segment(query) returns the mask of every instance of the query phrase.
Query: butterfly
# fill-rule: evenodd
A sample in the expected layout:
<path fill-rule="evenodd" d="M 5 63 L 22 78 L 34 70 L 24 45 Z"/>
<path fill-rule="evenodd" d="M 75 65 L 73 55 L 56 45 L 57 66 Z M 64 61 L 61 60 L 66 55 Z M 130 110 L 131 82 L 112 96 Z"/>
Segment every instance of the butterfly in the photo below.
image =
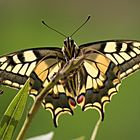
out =
<path fill-rule="evenodd" d="M 0 57 L 0 83 L 5 85 L 19 89 L 23 87 L 28 78 L 32 79 L 30 83 L 31 86 L 30 95 L 35 98 L 37 97 L 42 90 L 63 67 L 67 62 L 68 64 L 71 59 L 75 59 L 80 56 L 84 55 L 84 59 L 82 64 L 78 68 L 74 70 L 67 76 L 63 76 L 48 93 L 42 102 L 43 107 L 51 112 L 54 124 L 57 128 L 58 123 L 58 119 L 61 114 L 66 113 L 73 115 L 74 110 L 78 104 L 84 112 L 89 109 L 97 109 L 103 121 L 104 118 L 105 104 L 111 101 L 112 96 L 117 93 L 122 80 L 140 68 L 140 42 L 135 40 L 109 40 L 83 44 L 78 46 L 72 38 L 73 37 L 67 37 L 64 41 L 64 45 L 62 48 L 52 47 L 36 48 L 28 49 L 8 54 Z"/>

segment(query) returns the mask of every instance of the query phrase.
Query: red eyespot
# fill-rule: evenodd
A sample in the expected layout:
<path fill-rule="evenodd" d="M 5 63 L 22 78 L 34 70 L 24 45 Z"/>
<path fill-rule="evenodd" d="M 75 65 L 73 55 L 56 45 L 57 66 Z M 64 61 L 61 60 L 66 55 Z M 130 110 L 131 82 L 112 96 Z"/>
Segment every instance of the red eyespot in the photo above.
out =
<path fill-rule="evenodd" d="M 82 103 L 84 99 L 84 95 L 80 95 L 77 99 L 77 103 L 79 104 Z"/>
<path fill-rule="evenodd" d="M 70 105 L 74 107 L 76 106 L 76 102 L 74 100 L 70 98 L 69 101 Z"/>

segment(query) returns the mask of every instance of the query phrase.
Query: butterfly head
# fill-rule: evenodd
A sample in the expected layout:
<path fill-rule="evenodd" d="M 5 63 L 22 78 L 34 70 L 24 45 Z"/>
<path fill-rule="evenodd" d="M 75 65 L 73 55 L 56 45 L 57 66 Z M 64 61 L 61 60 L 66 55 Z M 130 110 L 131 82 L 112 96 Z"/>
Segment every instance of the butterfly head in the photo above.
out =
<path fill-rule="evenodd" d="M 62 51 L 66 59 L 66 60 L 70 60 L 72 58 L 77 56 L 79 51 L 79 48 L 71 37 L 67 37 L 64 41 L 64 45 L 62 49 Z"/>

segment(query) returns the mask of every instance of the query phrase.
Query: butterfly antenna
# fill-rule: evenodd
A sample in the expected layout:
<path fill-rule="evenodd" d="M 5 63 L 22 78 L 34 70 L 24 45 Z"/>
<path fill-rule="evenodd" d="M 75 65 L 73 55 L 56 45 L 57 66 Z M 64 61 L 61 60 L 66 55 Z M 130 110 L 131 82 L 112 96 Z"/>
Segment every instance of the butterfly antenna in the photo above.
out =
<path fill-rule="evenodd" d="M 89 20 L 91 16 L 88 16 L 84 23 L 80 26 L 72 33 L 70 37 L 71 37 L 84 26 Z"/>
<path fill-rule="evenodd" d="M 47 24 L 45 23 L 46 22 L 42 20 L 42 24 L 46 26 L 50 29 L 65 37 L 66 39 L 67 36 L 57 30 L 53 28 Z"/>

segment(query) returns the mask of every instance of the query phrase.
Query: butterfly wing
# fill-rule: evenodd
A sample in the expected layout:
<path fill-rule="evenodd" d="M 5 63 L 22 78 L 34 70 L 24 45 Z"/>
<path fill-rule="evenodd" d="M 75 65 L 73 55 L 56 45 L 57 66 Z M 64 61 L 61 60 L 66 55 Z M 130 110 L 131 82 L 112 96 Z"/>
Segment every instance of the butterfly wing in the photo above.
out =
<path fill-rule="evenodd" d="M 110 102 L 112 95 L 115 95 L 113 94 L 117 93 L 120 83 L 121 83 L 120 78 L 120 71 L 119 67 L 115 65 L 112 61 L 103 54 L 93 48 L 85 48 L 87 49 L 83 49 L 82 52 L 85 55 L 85 59 L 83 65 L 79 71 L 78 73 L 79 77 L 80 84 L 79 85 L 79 91 L 77 97 L 77 103 L 81 106 L 83 111 L 84 111 L 91 108 L 96 109 L 98 110 L 101 115 L 103 121 L 104 115 L 104 107 L 107 102 Z"/>
<path fill-rule="evenodd" d="M 55 127 L 57 127 L 58 123 L 58 119 L 61 114 L 66 113 L 73 114 L 73 110 L 76 105 L 76 104 L 74 96 L 70 90 L 70 86 L 68 83 L 70 82 L 68 78 L 69 77 L 64 77 L 64 78 L 59 80 L 59 82 L 46 94 L 48 94 L 43 101 L 43 103 L 42 103 L 45 109 L 50 111 L 51 112 Z M 36 97 L 43 88 L 47 86 L 47 85 L 59 70 L 61 70 L 63 66 L 65 63 L 65 59 L 59 55 L 56 57 L 55 58 L 55 54 L 52 54 L 48 56 L 43 58 L 38 64 L 31 74 L 31 82 L 32 88 L 30 94 L 34 97 Z"/>
<path fill-rule="evenodd" d="M 33 70 L 36 66 L 39 61 L 40 60 L 45 56 L 49 55 L 47 54 L 51 54 L 55 53 L 57 57 L 57 54 L 60 55 L 59 53 L 61 53 L 61 49 L 57 48 L 35 48 L 33 49 L 25 50 L 13 53 L 3 56 L 0 57 L 0 83 L 6 85 L 16 88 L 20 88 L 23 86 L 27 79 L 30 75 Z"/>
<path fill-rule="evenodd" d="M 7 85 L 16 88 L 21 88 L 29 77 L 31 78 L 31 82 L 32 88 L 30 92 L 30 95 L 35 98 L 43 88 L 47 86 L 48 82 L 50 82 L 51 78 L 57 73 L 59 69 L 61 69 L 65 62 L 63 55 L 63 54 L 60 48 L 34 48 L 36 49 L 25 50 L 13 53 L 0 57 L 0 80 L 1 84 Z M 60 114 L 65 113 L 73 114 L 73 109 L 76 105 L 75 99 L 73 97 L 70 92 L 64 85 L 66 81 L 62 80 L 57 84 L 50 90 L 48 95 L 43 101 L 43 106 L 52 113 L 53 118 L 54 122 L 54 125 L 57 126 L 57 121 Z"/>
<path fill-rule="evenodd" d="M 120 76 L 122 79 L 129 75 L 130 74 L 134 72 L 138 69 L 140 68 L 140 64 L 139 66 L 140 60 L 140 42 L 131 40 L 106 40 L 108 41 L 103 41 L 91 43 L 85 44 L 80 46 L 81 50 L 83 50 L 89 48 L 93 48 L 99 51 L 104 54 L 113 62 L 118 66 L 120 67 L 121 74 Z"/>

